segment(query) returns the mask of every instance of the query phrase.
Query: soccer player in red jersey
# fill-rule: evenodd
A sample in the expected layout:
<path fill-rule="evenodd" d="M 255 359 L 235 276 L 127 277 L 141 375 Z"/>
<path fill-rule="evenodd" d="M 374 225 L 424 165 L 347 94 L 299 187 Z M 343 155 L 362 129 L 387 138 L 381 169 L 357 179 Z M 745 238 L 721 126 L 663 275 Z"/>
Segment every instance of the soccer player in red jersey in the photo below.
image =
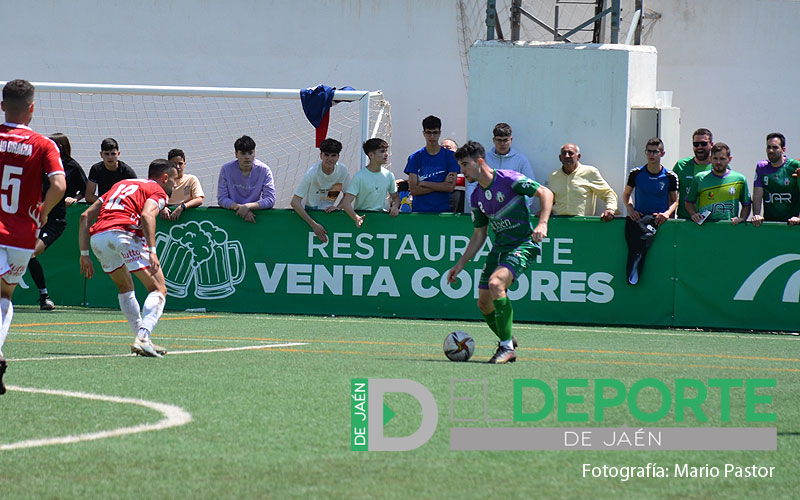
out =
<path fill-rule="evenodd" d="M 0 274 L 2 278 L 0 285 L 0 395 L 6 391 L 3 379 L 7 364 L 1 351 L 13 317 L 12 293 L 25 271 L 35 247 L 40 228 L 44 225 L 51 210 L 61 200 L 66 188 L 66 182 L 58 148 L 53 141 L 35 132 L 28 127 L 34 111 L 34 86 L 26 80 L 17 79 L 9 82 L 3 87 L 1 107 L 5 114 L 5 122 L 0 127 Z M 50 180 L 50 187 L 42 201 L 42 175 L 47 175 Z"/>
<path fill-rule="evenodd" d="M 95 271 L 89 255 L 89 243 L 103 269 L 118 287 L 120 307 L 136 336 L 130 351 L 143 356 L 160 357 L 167 351 L 151 342 L 150 335 L 163 311 L 166 298 L 166 288 L 164 276 L 156 253 L 155 232 L 157 216 L 165 206 L 174 188 L 177 171 L 174 165 L 165 159 L 157 159 L 149 164 L 148 180 L 136 179 L 123 180 L 115 184 L 81 215 L 79 235 L 81 273 L 91 279 Z M 136 298 L 131 272 L 141 281 L 149 293 L 144 303 L 142 311 Z"/>

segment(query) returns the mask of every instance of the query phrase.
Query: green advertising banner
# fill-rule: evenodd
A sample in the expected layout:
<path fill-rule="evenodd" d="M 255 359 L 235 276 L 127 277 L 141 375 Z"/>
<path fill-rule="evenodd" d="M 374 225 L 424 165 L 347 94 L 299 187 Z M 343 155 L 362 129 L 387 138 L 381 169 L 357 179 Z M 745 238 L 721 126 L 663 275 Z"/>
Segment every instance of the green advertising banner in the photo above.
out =
<path fill-rule="evenodd" d="M 327 228 L 329 242 L 319 242 L 306 224 L 291 210 L 258 211 L 256 224 L 246 223 L 232 212 L 216 208 L 200 208 L 186 212 L 179 222 L 158 221 L 157 249 L 168 285 L 168 310 L 203 309 L 210 311 L 352 315 L 418 318 L 481 319 L 475 303 L 483 258 L 491 248 L 488 242 L 454 284 L 447 284 L 446 273 L 462 254 L 474 229 L 469 216 L 457 214 L 402 214 L 394 219 L 383 213 L 368 213 L 360 230 L 344 213 L 313 212 L 313 217 Z M 660 227 L 647 257 L 644 271 L 637 286 L 627 285 L 625 265 L 627 254 L 622 217 L 607 224 L 596 218 L 552 218 L 540 258 L 514 284 L 508 294 L 514 302 L 516 320 L 524 321 L 655 326 L 713 327 L 792 330 L 798 307 L 800 255 L 790 251 L 800 243 L 798 229 L 768 223 L 759 228 L 718 223 L 698 226 L 690 222 L 671 221 Z M 45 268 L 50 293 L 57 304 L 117 308 L 117 294 L 113 283 L 100 272 L 89 281 L 79 275 L 77 236 L 78 216 L 85 206 L 69 207 L 67 232 L 40 258 Z M 27 273 L 15 296 L 15 303 L 36 303 L 38 295 Z"/>

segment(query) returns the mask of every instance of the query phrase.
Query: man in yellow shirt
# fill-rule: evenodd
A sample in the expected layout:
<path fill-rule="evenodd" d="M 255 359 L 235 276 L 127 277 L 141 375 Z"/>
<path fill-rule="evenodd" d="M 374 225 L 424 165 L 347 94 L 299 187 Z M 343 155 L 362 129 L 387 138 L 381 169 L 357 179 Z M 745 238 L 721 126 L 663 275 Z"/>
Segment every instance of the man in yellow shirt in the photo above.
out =
<path fill-rule="evenodd" d="M 602 221 L 610 221 L 618 211 L 617 197 L 614 191 L 602 177 L 598 169 L 592 166 L 579 163 L 581 157 L 580 149 L 577 145 L 569 143 L 561 147 L 559 158 L 562 164 L 561 168 L 551 173 L 549 177 L 548 187 L 554 194 L 553 214 L 575 216 L 594 215 L 596 201 L 599 197 L 605 204 L 605 208 L 601 216 Z"/>

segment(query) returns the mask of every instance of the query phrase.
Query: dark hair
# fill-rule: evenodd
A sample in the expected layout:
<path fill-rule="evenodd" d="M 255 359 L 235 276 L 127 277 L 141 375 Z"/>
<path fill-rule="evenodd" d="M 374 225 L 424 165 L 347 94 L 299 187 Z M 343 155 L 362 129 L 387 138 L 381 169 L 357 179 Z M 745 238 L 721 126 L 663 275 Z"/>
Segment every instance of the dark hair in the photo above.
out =
<path fill-rule="evenodd" d="M 319 147 L 320 151 L 324 153 L 335 154 L 339 154 L 343 147 L 342 143 L 337 140 L 331 138 L 327 138 L 321 142 Z"/>
<path fill-rule="evenodd" d="M 35 90 L 34 86 L 26 80 L 20 79 L 16 79 L 7 82 L 2 91 L 2 98 L 7 112 L 17 113 L 26 109 L 33 101 Z"/>
<path fill-rule="evenodd" d="M 154 159 L 150 164 L 148 170 L 148 178 L 153 179 L 158 177 L 164 173 L 173 170 L 177 171 L 174 165 L 166 159 Z"/>
<path fill-rule="evenodd" d="M 54 141 L 60 150 L 60 154 L 62 161 L 68 158 L 71 158 L 71 145 L 68 138 L 65 134 L 61 133 L 54 133 L 50 135 L 49 134 L 49 138 Z"/>
<path fill-rule="evenodd" d="M 713 135 L 711 131 L 709 129 L 705 128 L 699 128 L 692 133 L 692 137 L 706 135 L 708 135 L 710 141 L 713 141 Z"/>
<path fill-rule="evenodd" d="M 250 137 L 246 135 L 243 135 L 235 141 L 234 145 L 235 151 L 241 151 L 243 152 L 254 151 L 256 147 L 255 141 Z"/>
<path fill-rule="evenodd" d="M 175 148 L 173 149 L 172 149 L 168 152 L 167 159 L 170 160 L 175 157 L 180 157 L 185 161 L 186 157 L 184 151 L 181 149 Z"/>
<path fill-rule="evenodd" d="M 455 152 L 455 156 L 456 160 L 460 160 L 470 156 L 475 162 L 479 158 L 485 158 L 485 150 L 483 146 L 479 143 L 475 141 L 470 140 L 462 146 Z"/>
<path fill-rule="evenodd" d="M 766 136 L 766 141 L 768 142 L 772 139 L 776 138 L 780 139 L 781 147 L 785 147 L 785 136 L 782 134 L 778 132 L 774 132 L 769 134 Z"/>
<path fill-rule="evenodd" d="M 365 154 L 369 155 L 369 153 L 374 152 L 382 148 L 388 148 L 389 144 L 385 140 L 378 138 L 372 138 L 363 143 L 363 150 Z"/>
<path fill-rule="evenodd" d="M 493 136 L 500 137 L 507 137 L 512 135 L 512 130 L 510 125 L 506 123 L 503 122 L 496 124 L 493 130 Z"/>
<path fill-rule="evenodd" d="M 106 151 L 119 150 L 118 142 L 112 138 L 105 138 L 101 143 L 101 151 Z"/>
<path fill-rule="evenodd" d="M 712 155 L 723 150 L 725 150 L 728 156 L 730 157 L 731 155 L 730 147 L 726 144 L 722 142 L 719 142 L 714 144 L 711 150 L 710 154 Z"/>
<path fill-rule="evenodd" d="M 441 129 L 441 124 L 442 124 L 441 120 L 437 117 L 432 115 L 430 115 L 423 119 L 422 124 L 423 130 L 428 129 L 428 130 Z"/>
<path fill-rule="evenodd" d="M 647 141 L 646 146 L 654 146 L 659 147 L 663 150 L 664 149 L 664 145 L 662 140 L 658 137 L 653 137 Z"/>

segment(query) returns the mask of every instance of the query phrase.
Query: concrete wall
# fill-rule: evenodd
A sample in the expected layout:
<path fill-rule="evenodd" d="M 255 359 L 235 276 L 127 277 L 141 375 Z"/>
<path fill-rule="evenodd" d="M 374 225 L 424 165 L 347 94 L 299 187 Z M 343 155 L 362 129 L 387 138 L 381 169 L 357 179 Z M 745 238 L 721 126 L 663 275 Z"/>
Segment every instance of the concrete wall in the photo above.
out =
<path fill-rule="evenodd" d="M 393 171 L 401 172 L 410 153 L 424 145 L 420 120 L 430 113 L 443 117 L 443 132 L 463 140 L 466 128 L 466 91 L 459 58 L 456 6 L 452 0 L 405 1 L 389 0 L 317 0 L 313 2 L 289 0 L 187 0 L 149 1 L 97 0 L 31 0 L 3 3 L 4 39 L 17 41 L 18 52 L 6 55 L 0 68 L 0 80 L 19 78 L 37 81 L 132 84 L 301 88 L 323 84 L 369 90 L 381 89 L 392 106 L 393 130 Z"/>
<path fill-rule="evenodd" d="M 533 167 L 537 180 L 544 183 L 551 172 L 561 167 L 558 158 L 560 147 L 568 141 L 581 146 L 581 162 L 601 168 L 605 178 L 618 194 L 622 192 L 626 178 L 630 106 L 655 106 L 656 72 L 657 56 L 654 48 L 641 46 L 584 45 L 516 42 L 477 42 L 471 49 L 468 135 L 488 148 L 492 146 L 492 129 L 497 122 L 506 121 L 513 127 L 513 146 L 527 156 Z"/>

